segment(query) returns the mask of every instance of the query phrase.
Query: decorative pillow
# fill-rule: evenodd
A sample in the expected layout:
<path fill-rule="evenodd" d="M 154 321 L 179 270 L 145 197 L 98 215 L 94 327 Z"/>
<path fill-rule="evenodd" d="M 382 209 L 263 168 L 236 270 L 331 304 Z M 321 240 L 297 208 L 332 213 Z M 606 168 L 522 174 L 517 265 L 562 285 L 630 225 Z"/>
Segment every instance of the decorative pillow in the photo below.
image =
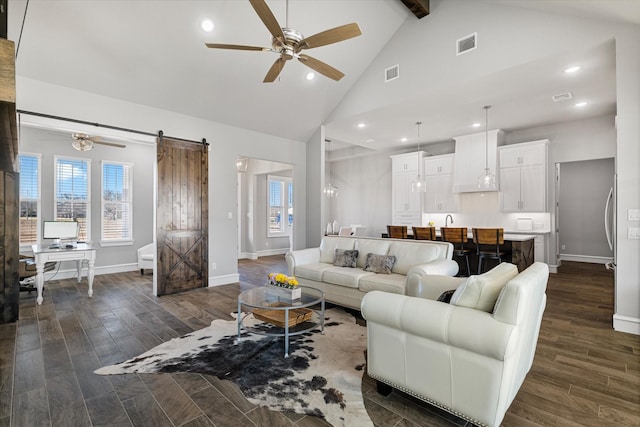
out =
<path fill-rule="evenodd" d="M 358 257 L 359 250 L 347 250 L 335 249 L 334 259 L 333 264 L 334 266 L 355 268 Z"/>
<path fill-rule="evenodd" d="M 518 271 L 516 266 L 506 262 L 500 264 L 491 270 L 483 274 L 471 276 L 456 289 L 449 304 L 477 309 L 487 312 L 491 312 L 502 289 L 508 281 L 518 275 Z"/>
<path fill-rule="evenodd" d="M 369 253 L 367 256 L 365 264 L 363 270 L 366 271 L 377 273 L 391 274 L 394 265 L 396 261 L 396 257 L 392 255 L 380 255 Z"/>
<path fill-rule="evenodd" d="M 447 304 L 450 303 L 451 298 L 455 291 L 455 289 L 454 289 L 443 292 L 437 299 L 437 301 L 447 303 Z"/>

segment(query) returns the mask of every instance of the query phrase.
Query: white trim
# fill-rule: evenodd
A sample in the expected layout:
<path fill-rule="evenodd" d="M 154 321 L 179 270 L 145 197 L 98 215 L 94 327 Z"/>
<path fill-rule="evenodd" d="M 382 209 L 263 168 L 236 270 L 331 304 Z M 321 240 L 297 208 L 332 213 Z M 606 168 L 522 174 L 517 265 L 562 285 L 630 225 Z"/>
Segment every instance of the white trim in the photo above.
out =
<path fill-rule="evenodd" d="M 586 255 L 564 254 L 559 254 L 559 260 L 579 262 L 601 264 L 605 264 L 613 261 L 613 257 L 590 256 Z"/>
<path fill-rule="evenodd" d="M 615 331 L 628 333 L 636 335 L 640 335 L 640 319 L 622 315 L 614 314 L 613 317 L 613 328 Z"/>
<path fill-rule="evenodd" d="M 100 241 L 100 243 L 99 243 L 101 247 L 105 247 L 126 246 L 131 246 L 135 243 L 133 239 L 127 239 L 125 240 L 114 240 Z"/>
<path fill-rule="evenodd" d="M 94 267 L 94 271 L 95 275 L 101 275 L 135 271 L 139 270 L 137 262 L 135 263 L 131 263 L 98 267 Z M 70 269 L 58 270 L 56 273 L 56 269 L 45 273 L 44 277 L 45 279 L 45 289 L 47 284 L 47 283 L 52 277 L 56 280 L 69 279 L 73 279 L 77 277 L 77 270 L 75 267 L 75 262 L 71 261 L 73 263 L 74 267 Z M 81 284 L 86 282 L 86 263 L 83 263 Z"/>
<path fill-rule="evenodd" d="M 288 248 L 282 248 L 278 249 L 263 250 L 256 252 L 241 252 L 238 256 L 239 259 L 245 259 L 256 260 L 260 257 L 276 255 L 284 255 L 291 250 Z"/>
<path fill-rule="evenodd" d="M 208 282 L 208 287 L 211 287 L 223 285 L 237 283 L 239 282 L 239 273 L 230 274 L 217 276 L 210 276 Z"/>

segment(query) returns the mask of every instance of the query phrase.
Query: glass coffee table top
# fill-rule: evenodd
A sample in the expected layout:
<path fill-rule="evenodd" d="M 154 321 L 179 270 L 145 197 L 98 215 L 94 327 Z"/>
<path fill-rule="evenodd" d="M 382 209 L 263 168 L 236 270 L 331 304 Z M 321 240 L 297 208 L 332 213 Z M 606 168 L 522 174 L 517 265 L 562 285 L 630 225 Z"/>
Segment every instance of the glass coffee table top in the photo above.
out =
<path fill-rule="evenodd" d="M 257 334 L 278 337 L 284 337 L 285 342 L 284 355 L 288 358 L 289 346 L 289 337 L 302 334 L 320 325 L 321 333 L 324 333 L 325 304 L 324 291 L 308 286 L 300 286 L 301 292 L 301 298 L 292 300 L 270 292 L 266 287 L 262 286 L 250 289 L 241 293 L 238 297 L 238 341 L 240 341 L 242 330 Z M 244 320 L 251 315 L 255 318 L 273 326 L 268 328 L 245 325 Z M 241 309 L 245 306 L 245 312 Z"/>

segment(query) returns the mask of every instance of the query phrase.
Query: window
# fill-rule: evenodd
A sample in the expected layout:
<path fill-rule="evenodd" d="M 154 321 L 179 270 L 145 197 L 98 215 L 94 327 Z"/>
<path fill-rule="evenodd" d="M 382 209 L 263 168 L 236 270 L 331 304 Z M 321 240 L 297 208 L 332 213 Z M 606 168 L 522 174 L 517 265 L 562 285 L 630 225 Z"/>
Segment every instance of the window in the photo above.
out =
<path fill-rule="evenodd" d="M 20 244 L 31 244 L 35 243 L 39 240 L 40 208 L 40 155 L 22 154 L 18 156 L 20 179 L 20 199 L 19 240 Z"/>
<path fill-rule="evenodd" d="M 103 162 L 102 167 L 102 228 L 101 236 L 102 242 L 132 240 L 132 200 L 131 165 L 119 163 Z"/>
<path fill-rule="evenodd" d="M 290 236 L 293 224 L 293 184 L 290 178 L 270 176 L 268 178 L 268 237 Z"/>
<path fill-rule="evenodd" d="M 54 213 L 56 220 L 77 220 L 80 226 L 78 239 L 82 241 L 90 241 L 90 196 L 89 192 L 90 184 L 89 180 L 90 166 L 90 161 L 85 159 L 73 159 L 54 157 L 55 167 L 55 209 Z"/>

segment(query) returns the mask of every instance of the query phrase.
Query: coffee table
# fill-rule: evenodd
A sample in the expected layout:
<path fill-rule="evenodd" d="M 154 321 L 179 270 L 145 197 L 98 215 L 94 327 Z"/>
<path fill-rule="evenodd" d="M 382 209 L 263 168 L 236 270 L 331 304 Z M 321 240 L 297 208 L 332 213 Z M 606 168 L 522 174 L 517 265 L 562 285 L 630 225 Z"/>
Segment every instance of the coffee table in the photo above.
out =
<path fill-rule="evenodd" d="M 242 329 L 257 334 L 278 337 L 284 337 L 285 343 L 284 356 L 289 357 L 289 337 L 299 335 L 319 326 L 322 334 L 324 334 L 325 306 L 325 294 L 321 290 L 307 286 L 300 286 L 302 293 L 301 298 L 294 300 L 289 300 L 269 293 L 263 285 L 243 292 L 238 297 L 238 314 L 237 318 L 238 334 L 238 342 L 240 341 Z M 248 326 L 243 323 L 244 319 L 251 314 L 256 318 L 272 325 L 272 328 L 260 328 Z M 248 312 L 243 314 L 242 307 L 250 308 Z"/>

